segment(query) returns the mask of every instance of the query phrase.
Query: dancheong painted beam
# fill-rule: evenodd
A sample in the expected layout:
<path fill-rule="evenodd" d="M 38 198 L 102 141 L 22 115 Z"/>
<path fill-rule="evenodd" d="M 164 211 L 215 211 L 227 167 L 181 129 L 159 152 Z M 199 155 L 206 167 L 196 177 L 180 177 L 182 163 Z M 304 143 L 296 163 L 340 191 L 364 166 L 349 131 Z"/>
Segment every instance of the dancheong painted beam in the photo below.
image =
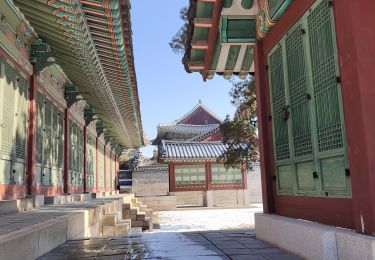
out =
<path fill-rule="evenodd" d="M 131 37 L 130 8 L 129 1 L 57 0 L 5 0 L 0 3 L 0 199 L 11 199 L 40 194 L 50 196 L 66 193 L 96 192 L 112 190 L 116 187 L 116 173 L 119 163 L 119 156 L 124 149 L 143 146 L 143 138 Z"/>
<path fill-rule="evenodd" d="M 48 43 L 51 50 L 51 54 L 67 75 L 73 85 L 77 86 L 79 93 L 95 111 L 110 133 L 112 139 L 126 147 L 138 147 L 143 144 L 142 129 L 132 49 L 130 24 L 129 1 L 83 1 L 73 0 L 69 1 L 49 0 L 15 0 L 14 2 L 29 22 L 43 42 Z M 101 116 L 107 114 L 112 116 Z"/>
<path fill-rule="evenodd" d="M 224 78 L 229 79 L 234 75 L 238 75 L 242 79 L 246 78 L 249 74 L 254 74 L 254 52 L 253 47 L 258 37 L 264 37 L 273 25 L 285 10 L 291 1 L 260 1 L 246 0 L 204 1 L 190 0 L 189 12 L 188 39 L 186 45 L 186 51 L 183 60 L 184 65 L 187 72 L 200 72 L 204 80 L 213 78 L 215 74 L 223 75 Z"/>

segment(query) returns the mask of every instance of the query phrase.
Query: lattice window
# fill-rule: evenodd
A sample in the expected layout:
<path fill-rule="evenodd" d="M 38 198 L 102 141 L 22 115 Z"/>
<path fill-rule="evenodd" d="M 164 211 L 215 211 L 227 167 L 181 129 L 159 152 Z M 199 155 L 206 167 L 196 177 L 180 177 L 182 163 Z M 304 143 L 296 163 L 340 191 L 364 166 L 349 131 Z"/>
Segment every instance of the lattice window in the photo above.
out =
<path fill-rule="evenodd" d="M 175 176 L 175 184 L 179 185 L 190 184 L 205 184 L 206 182 L 206 173 L 205 166 L 203 165 L 176 165 L 174 170 Z"/>
<path fill-rule="evenodd" d="M 269 56 L 270 74 L 270 80 L 272 100 L 273 122 L 274 136 L 275 148 L 276 160 L 280 161 L 286 159 L 290 158 L 289 146 L 288 131 L 288 126 L 286 121 L 283 117 L 283 112 L 286 107 L 285 87 L 284 78 L 284 70 L 283 72 L 284 65 L 282 57 L 282 47 L 280 46 Z"/>
<path fill-rule="evenodd" d="M 312 7 L 289 31 L 281 40 L 268 56 L 274 144 L 276 163 L 275 167 L 277 180 L 278 194 L 317 196 L 351 197 L 350 177 L 345 173 L 347 168 L 341 95 L 339 87 L 337 57 L 332 9 L 329 6 L 327 0 L 318 0 Z"/>
<path fill-rule="evenodd" d="M 211 167 L 212 178 L 212 182 L 213 184 L 226 183 L 241 183 L 243 182 L 242 175 L 241 167 L 234 168 L 230 168 L 226 169 L 223 164 L 212 164 Z"/>

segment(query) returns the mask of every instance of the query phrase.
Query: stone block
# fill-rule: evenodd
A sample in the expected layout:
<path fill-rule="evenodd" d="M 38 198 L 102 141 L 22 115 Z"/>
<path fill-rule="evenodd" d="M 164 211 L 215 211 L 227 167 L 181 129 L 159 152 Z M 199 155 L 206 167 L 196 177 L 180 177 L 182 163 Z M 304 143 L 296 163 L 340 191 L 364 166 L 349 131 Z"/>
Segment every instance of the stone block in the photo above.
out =
<path fill-rule="evenodd" d="M 116 223 L 115 232 L 115 236 L 125 236 L 127 235 L 129 230 L 130 224 L 129 222 L 122 221 L 117 224 Z"/>
<path fill-rule="evenodd" d="M 34 195 L 33 198 L 33 206 L 37 208 L 40 207 L 44 206 L 44 195 Z"/>
<path fill-rule="evenodd" d="M 102 229 L 102 236 L 105 237 L 111 237 L 115 236 L 115 226 L 103 226 Z"/>
<path fill-rule="evenodd" d="M 144 223 L 144 221 L 139 221 L 135 220 L 133 221 L 132 219 L 131 224 L 132 229 L 134 227 L 143 227 Z"/>
<path fill-rule="evenodd" d="M 375 238 L 373 237 L 358 234 L 351 231 L 337 229 L 336 236 L 337 241 L 338 259 L 343 260 L 350 260 L 354 259 L 363 260 L 371 260 L 375 259 Z"/>
<path fill-rule="evenodd" d="M 78 202 L 82 202 L 83 200 L 83 194 L 73 194 L 73 201 Z"/>
<path fill-rule="evenodd" d="M 145 220 L 145 216 L 146 218 L 145 214 L 137 214 L 136 216 L 136 220 L 140 220 L 141 221 Z"/>
<path fill-rule="evenodd" d="M 129 210 L 131 208 L 131 204 L 129 203 L 124 203 L 122 206 L 123 210 Z"/>
<path fill-rule="evenodd" d="M 0 242 L 0 250 L 1 254 L 0 259 L 8 260 L 9 259 L 35 260 L 38 256 L 38 250 L 39 230 L 21 230 L 11 234 L 2 236 Z"/>
<path fill-rule="evenodd" d="M 262 240 L 302 257 L 306 259 L 317 260 L 315 259 L 333 260 L 338 259 L 336 243 L 336 232 L 335 228 L 311 222 L 273 215 L 256 213 L 255 216 L 255 226 L 257 239 Z"/>
<path fill-rule="evenodd" d="M 78 212 L 76 213 L 72 213 L 68 215 L 67 220 L 67 240 L 72 240 L 70 239 L 76 238 L 80 236 L 84 236 L 85 232 L 85 227 L 88 227 L 88 223 L 85 222 L 85 213 L 83 212 Z"/>
<path fill-rule="evenodd" d="M 66 242 L 67 238 L 67 220 L 65 219 L 59 219 L 61 220 L 54 221 L 47 226 L 43 228 L 40 229 L 39 234 L 39 243 L 38 257 L 41 256 L 50 251 L 56 247 Z"/>
<path fill-rule="evenodd" d="M 13 212 L 17 212 L 18 211 L 17 202 L 16 200 L 4 200 L 0 201 L 0 215 L 3 214 L 8 214 Z"/>
<path fill-rule="evenodd" d="M 212 190 L 207 191 L 203 192 L 203 206 L 208 207 L 212 207 L 214 204 L 214 195 Z"/>
<path fill-rule="evenodd" d="M 103 215 L 102 220 L 102 225 L 105 226 L 115 226 L 115 225 L 117 221 L 117 214 L 113 213 L 114 214 L 109 214 Z"/>
<path fill-rule="evenodd" d="M 123 215 L 123 219 L 132 220 L 136 220 L 137 216 L 138 215 L 133 215 L 135 214 L 131 215 Z"/>

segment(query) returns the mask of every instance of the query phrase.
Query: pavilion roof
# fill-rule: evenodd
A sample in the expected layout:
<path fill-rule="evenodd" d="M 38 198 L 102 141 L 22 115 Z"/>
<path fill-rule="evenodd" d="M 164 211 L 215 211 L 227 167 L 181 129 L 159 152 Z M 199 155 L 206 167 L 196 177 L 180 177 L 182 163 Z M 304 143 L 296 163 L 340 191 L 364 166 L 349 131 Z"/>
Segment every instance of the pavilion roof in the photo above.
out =
<path fill-rule="evenodd" d="M 117 0 L 108 1 L 88 0 L 14 0 L 14 4 L 19 8 L 34 29 L 40 39 L 49 45 L 53 58 L 65 73 L 73 85 L 77 87 L 79 92 L 93 109 L 104 125 L 113 141 L 126 147 L 139 147 L 143 145 L 143 139 L 142 128 L 132 45 L 130 15 L 130 5 L 128 0 L 121 1 Z"/>
<path fill-rule="evenodd" d="M 210 160 L 215 161 L 228 149 L 228 145 L 226 145 L 221 142 L 194 142 L 176 141 L 172 141 L 162 140 L 162 152 L 161 150 L 162 159 L 166 161 L 187 160 L 185 161 L 194 160 Z"/>
<path fill-rule="evenodd" d="M 157 138 L 153 141 L 153 144 L 159 144 L 162 139 L 171 140 L 189 140 L 197 137 L 202 135 L 203 134 L 210 133 L 218 129 L 220 125 L 218 124 L 199 125 L 179 124 L 173 124 L 169 125 L 162 125 L 158 126 L 158 134 Z"/>

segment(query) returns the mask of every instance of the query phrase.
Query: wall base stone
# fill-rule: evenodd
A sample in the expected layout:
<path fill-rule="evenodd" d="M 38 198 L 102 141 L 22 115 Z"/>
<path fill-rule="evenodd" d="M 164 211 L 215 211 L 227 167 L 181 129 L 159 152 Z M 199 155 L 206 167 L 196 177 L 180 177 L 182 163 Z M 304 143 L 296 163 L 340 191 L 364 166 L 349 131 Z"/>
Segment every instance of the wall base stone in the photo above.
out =
<path fill-rule="evenodd" d="M 307 221 L 284 217 L 276 215 L 256 213 L 255 216 L 255 226 L 257 239 L 265 241 L 283 249 L 307 259 L 316 260 L 353 260 L 371 260 L 375 259 L 375 237 L 358 234 L 352 231 Z"/>

